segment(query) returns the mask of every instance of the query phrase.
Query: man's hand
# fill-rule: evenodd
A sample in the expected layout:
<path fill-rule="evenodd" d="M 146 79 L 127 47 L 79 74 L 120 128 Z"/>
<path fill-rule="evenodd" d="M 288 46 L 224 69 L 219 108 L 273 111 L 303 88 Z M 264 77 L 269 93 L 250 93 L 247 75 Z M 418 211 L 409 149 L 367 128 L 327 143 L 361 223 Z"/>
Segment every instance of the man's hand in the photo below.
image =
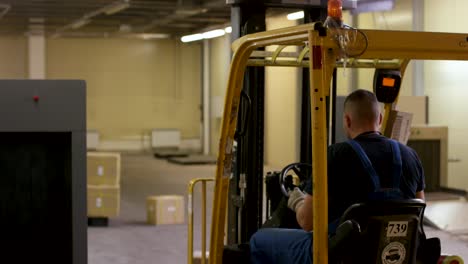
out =
<path fill-rule="evenodd" d="M 292 210 L 296 212 L 297 212 L 297 209 L 304 203 L 304 199 L 305 195 L 298 187 L 295 187 L 294 190 L 289 192 L 288 207 Z"/>

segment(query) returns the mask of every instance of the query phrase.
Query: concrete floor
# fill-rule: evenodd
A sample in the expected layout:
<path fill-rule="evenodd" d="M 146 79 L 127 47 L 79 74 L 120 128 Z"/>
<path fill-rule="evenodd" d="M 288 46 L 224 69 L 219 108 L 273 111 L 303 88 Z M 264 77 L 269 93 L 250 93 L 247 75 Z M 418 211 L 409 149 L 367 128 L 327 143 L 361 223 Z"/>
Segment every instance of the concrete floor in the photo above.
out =
<path fill-rule="evenodd" d="M 187 263 L 187 225 L 170 225 L 150 226 L 145 224 L 146 216 L 145 202 L 148 195 L 178 194 L 187 197 L 187 185 L 191 179 L 201 177 L 214 177 L 215 166 L 211 165 L 183 166 L 171 164 L 163 160 L 154 159 L 150 154 L 122 154 L 121 200 L 121 213 L 118 218 L 110 219 L 110 227 L 88 227 L 88 259 L 90 264 L 114 264 Z M 442 241 L 443 252 L 451 254 L 458 254 L 468 261 L 468 232 L 459 231 L 452 233 L 426 228 L 427 237 L 438 236 Z M 200 193 L 196 191 L 194 199 L 196 205 L 195 225 L 199 226 L 200 209 L 199 202 Z M 194 249 L 200 249 L 200 228 L 196 228 L 195 233 L 196 239 Z M 211 211 L 211 200 L 213 196 L 213 186 L 208 190 L 208 215 Z M 211 220 L 209 214 L 207 220 Z"/>

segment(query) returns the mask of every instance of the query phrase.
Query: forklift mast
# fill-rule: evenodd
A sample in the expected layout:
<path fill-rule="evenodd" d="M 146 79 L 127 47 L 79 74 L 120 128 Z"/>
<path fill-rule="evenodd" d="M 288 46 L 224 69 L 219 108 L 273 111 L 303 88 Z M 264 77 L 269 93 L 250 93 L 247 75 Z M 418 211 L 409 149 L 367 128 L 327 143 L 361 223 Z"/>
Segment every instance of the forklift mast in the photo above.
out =
<path fill-rule="evenodd" d="M 261 226 L 263 222 L 263 196 L 264 138 L 265 80 L 264 76 L 265 72 L 264 67 L 256 67 L 248 66 L 245 73 L 241 100 L 239 107 L 235 140 L 237 144 L 235 149 L 234 160 L 231 178 L 229 184 L 227 236 L 228 245 L 247 243 L 250 238 Z M 282 4 L 274 1 L 262 0 L 245 1 L 239 0 L 231 0 L 227 2 L 231 5 L 232 41 L 248 34 L 266 31 L 265 15 L 268 7 L 299 8 L 305 10 L 304 23 L 319 21 L 324 21 L 327 15 L 327 0 L 322 0 L 319 6 L 312 5 Z M 308 69 L 303 69 L 302 74 L 301 131 L 300 162 L 311 163 L 311 157 L 310 96 L 310 77 Z"/>
<path fill-rule="evenodd" d="M 234 153 L 235 163 L 232 172 L 232 177 L 229 183 L 228 214 L 228 229 L 227 236 L 228 244 L 239 244 L 248 241 L 251 235 L 256 232 L 262 223 L 263 166 L 264 138 L 264 75 L 265 71 L 263 67 L 247 67 L 245 74 L 242 94 L 245 99 L 241 100 L 238 114 L 237 131 L 235 138 L 237 144 L 236 153 Z M 241 1 L 234 1 L 231 8 L 232 40 L 248 34 L 260 32 L 266 30 L 265 14 L 266 8 L 262 0 L 255 0 L 248 3 Z"/>

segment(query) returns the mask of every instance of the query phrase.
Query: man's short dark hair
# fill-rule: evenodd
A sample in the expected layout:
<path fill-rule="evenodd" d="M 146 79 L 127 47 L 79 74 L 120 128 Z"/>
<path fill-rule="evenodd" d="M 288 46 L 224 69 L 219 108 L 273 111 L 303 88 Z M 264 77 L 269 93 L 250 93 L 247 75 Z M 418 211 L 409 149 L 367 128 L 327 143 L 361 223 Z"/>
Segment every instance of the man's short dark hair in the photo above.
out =
<path fill-rule="evenodd" d="M 363 89 L 359 89 L 354 91 L 346 97 L 344 104 L 344 111 L 349 113 L 356 119 L 365 122 L 374 122 L 378 120 L 380 113 L 380 106 L 376 96 L 371 92 Z"/>

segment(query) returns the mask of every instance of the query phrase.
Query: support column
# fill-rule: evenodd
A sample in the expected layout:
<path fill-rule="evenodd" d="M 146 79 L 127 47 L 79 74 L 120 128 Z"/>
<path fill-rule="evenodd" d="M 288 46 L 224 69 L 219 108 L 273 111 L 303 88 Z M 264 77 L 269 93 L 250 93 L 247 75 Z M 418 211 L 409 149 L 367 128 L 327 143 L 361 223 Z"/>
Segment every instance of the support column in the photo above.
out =
<path fill-rule="evenodd" d="M 358 69 L 356 68 L 349 68 L 347 69 L 350 73 L 349 84 L 349 88 L 347 92 L 350 93 L 360 88 L 359 86 L 358 75 Z M 358 25 L 358 19 L 357 15 L 351 15 L 351 19 L 350 23 L 352 27 L 359 28 Z"/>
<path fill-rule="evenodd" d="M 203 154 L 208 155 L 210 151 L 210 126 L 211 120 L 210 111 L 211 105 L 210 94 L 211 96 L 210 87 L 210 40 L 203 40 L 203 64 L 202 68 L 203 76 L 203 85 L 202 89 L 203 103 L 203 134 L 202 132 L 203 138 L 202 140 L 203 144 Z"/>
<path fill-rule="evenodd" d="M 412 82 L 413 87 L 412 96 L 422 96 L 425 94 L 424 89 L 424 61 L 420 60 L 412 60 L 413 65 L 413 84 Z M 413 20 L 413 31 L 424 31 L 424 1 L 416 0 L 412 0 Z"/>
<path fill-rule="evenodd" d="M 28 38 L 28 79 L 46 79 L 46 62 L 45 37 L 43 33 L 39 35 L 30 35 Z"/>

